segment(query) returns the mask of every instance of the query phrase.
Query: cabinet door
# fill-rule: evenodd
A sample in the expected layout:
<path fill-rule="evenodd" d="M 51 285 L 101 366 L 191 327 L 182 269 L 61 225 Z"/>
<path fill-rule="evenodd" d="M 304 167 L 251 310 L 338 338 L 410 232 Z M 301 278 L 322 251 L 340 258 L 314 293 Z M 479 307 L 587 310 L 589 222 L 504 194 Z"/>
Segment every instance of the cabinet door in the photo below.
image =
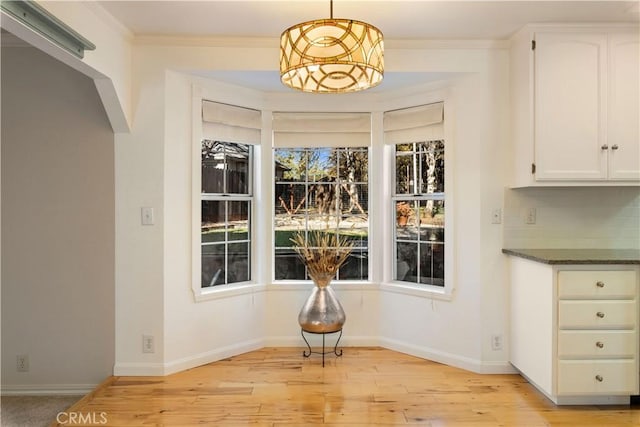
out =
<path fill-rule="evenodd" d="M 608 130 L 609 160 L 609 178 L 616 180 L 640 180 L 640 107 L 640 42 L 637 34 L 614 34 L 609 37 L 609 93 Z"/>
<path fill-rule="evenodd" d="M 536 180 L 601 180 L 607 178 L 607 149 L 601 147 L 606 146 L 606 111 L 607 35 L 599 33 L 535 33 L 536 45 L 534 55 L 534 132 Z"/>

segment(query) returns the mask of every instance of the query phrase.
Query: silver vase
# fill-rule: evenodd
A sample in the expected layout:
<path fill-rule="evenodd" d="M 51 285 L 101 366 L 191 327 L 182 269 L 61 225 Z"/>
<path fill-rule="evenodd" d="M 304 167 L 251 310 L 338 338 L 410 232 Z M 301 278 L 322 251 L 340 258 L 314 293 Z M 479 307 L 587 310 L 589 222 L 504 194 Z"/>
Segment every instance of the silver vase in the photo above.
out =
<path fill-rule="evenodd" d="M 311 294 L 303 306 L 299 314 L 298 319 L 301 328 L 305 331 L 313 333 L 327 333 L 340 331 L 345 323 L 346 317 L 344 310 L 330 285 L 334 275 L 328 273 L 324 274 L 317 274 L 312 278 L 315 285 Z"/>

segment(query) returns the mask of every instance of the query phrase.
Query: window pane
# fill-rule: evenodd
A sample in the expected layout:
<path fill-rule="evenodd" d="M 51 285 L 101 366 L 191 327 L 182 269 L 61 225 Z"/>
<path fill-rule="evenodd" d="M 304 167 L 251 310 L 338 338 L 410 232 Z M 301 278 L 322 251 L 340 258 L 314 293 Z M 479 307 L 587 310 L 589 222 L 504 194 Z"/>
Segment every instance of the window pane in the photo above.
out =
<path fill-rule="evenodd" d="M 201 144 L 202 176 L 202 193 L 215 194 L 229 193 L 232 194 L 249 194 L 249 161 L 252 148 L 250 145 L 217 141 L 203 140 Z"/>
<path fill-rule="evenodd" d="M 396 194 L 413 194 L 417 191 L 414 180 L 415 180 L 416 157 L 411 151 L 408 155 L 404 153 L 396 155 Z"/>
<path fill-rule="evenodd" d="M 396 201 L 396 235 L 397 239 L 406 240 L 417 240 L 419 230 L 418 223 L 419 217 L 415 214 L 418 210 L 417 202 L 413 201 Z"/>
<path fill-rule="evenodd" d="M 311 205 L 315 208 L 315 212 L 319 215 L 325 215 L 329 214 L 336 215 L 338 211 L 337 212 L 336 183 L 330 183 L 326 184 L 322 183 L 316 183 L 310 187 L 309 193 Z"/>
<path fill-rule="evenodd" d="M 339 230 L 340 236 L 343 238 L 347 238 L 353 245 L 353 249 L 364 249 L 368 248 L 368 227 L 360 227 L 360 228 L 353 226 L 348 222 L 341 222 Z"/>
<path fill-rule="evenodd" d="M 339 280 L 366 280 L 368 276 L 368 250 L 353 250 L 347 260 L 339 270 L 337 276 Z"/>
<path fill-rule="evenodd" d="M 246 241 L 241 243 L 230 243 L 228 246 L 228 264 L 229 268 L 228 275 L 228 283 L 233 283 L 247 281 L 250 277 L 249 255 L 250 251 L 250 244 Z"/>
<path fill-rule="evenodd" d="M 395 279 L 404 281 L 415 282 L 417 281 L 417 265 L 418 243 L 397 242 L 396 265 L 396 275 Z"/>
<path fill-rule="evenodd" d="M 366 149 L 356 148 L 349 148 L 345 149 L 337 149 L 339 174 L 338 175 L 341 182 L 367 182 L 368 178 L 368 152 Z"/>
<path fill-rule="evenodd" d="M 225 201 L 202 201 L 201 221 L 201 243 L 214 242 L 220 242 L 225 240 Z"/>
<path fill-rule="evenodd" d="M 420 239 L 435 242 L 444 242 L 444 200 L 424 200 L 420 202 Z"/>
<path fill-rule="evenodd" d="M 346 213 L 351 214 L 368 216 L 368 184 L 345 184 L 340 187 L 340 196 L 341 210 L 343 214 Z"/>
<path fill-rule="evenodd" d="M 229 210 L 228 215 L 228 240 L 249 240 L 249 227 L 250 205 L 249 201 L 228 201 L 228 206 Z"/>
<path fill-rule="evenodd" d="M 444 145 L 443 141 L 431 141 L 419 144 L 420 155 L 421 185 L 419 192 L 425 194 L 440 192 L 444 192 Z"/>
<path fill-rule="evenodd" d="M 307 150 L 308 171 L 307 175 L 310 182 L 332 182 L 336 181 L 337 171 L 337 157 L 336 159 L 337 154 L 334 149 L 324 148 L 311 148 Z"/>
<path fill-rule="evenodd" d="M 275 210 L 276 214 L 283 214 L 294 215 L 298 213 L 303 213 L 307 206 L 307 186 L 304 184 L 298 184 L 276 183 L 275 193 L 276 197 Z"/>
<path fill-rule="evenodd" d="M 299 181 L 303 180 L 302 176 L 304 171 L 301 171 L 301 165 L 305 163 L 304 160 L 305 154 L 304 150 L 290 149 L 274 149 L 275 169 L 275 177 L 276 181 Z"/>
<path fill-rule="evenodd" d="M 298 257 L 297 253 L 292 249 L 275 249 L 275 280 L 306 280 L 305 268 L 302 262 Z"/>
<path fill-rule="evenodd" d="M 207 245 L 202 245 L 202 254 L 201 258 L 202 264 L 202 287 L 206 287 L 218 285 L 225 283 L 225 249 L 224 244 L 209 244 Z"/>
<path fill-rule="evenodd" d="M 249 153 L 252 148 L 251 145 L 231 143 L 226 143 L 225 150 L 225 155 L 227 178 L 225 193 L 238 194 L 249 194 Z"/>
<path fill-rule="evenodd" d="M 224 143 L 216 141 L 203 140 L 201 144 L 202 149 L 201 151 L 202 189 L 202 193 L 224 193 L 224 171 L 225 167 L 224 156 Z"/>
<path fill-rule="evenodd" d="M 444 245 L 440 243 L 426 243 L 424 244 L 420 244 L 420 283 L 438 286 L 444 286 Z"/>

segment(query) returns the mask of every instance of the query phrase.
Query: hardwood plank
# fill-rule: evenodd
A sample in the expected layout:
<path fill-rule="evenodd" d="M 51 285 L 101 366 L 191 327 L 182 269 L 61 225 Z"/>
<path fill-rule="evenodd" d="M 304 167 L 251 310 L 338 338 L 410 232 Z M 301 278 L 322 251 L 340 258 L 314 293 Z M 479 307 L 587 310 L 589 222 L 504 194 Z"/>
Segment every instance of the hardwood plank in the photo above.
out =
<path fill-rule="evenodd" d="M 323 369 L 318 355 L 303 359 L 301 348 L 265 348 L 164 377 L 111 377 L 68 410 L 82 414 L 105 414 L 108 426 L 186 426 L 199 425 L 304 426 L 308 425 L 345 426 L 390 426 L 411 425 L 434 426 L 528 426 L 605 426 L 619 427 L 640 425 L 640 408 L 627 406 L 601 406 L 557 407 L 518 375 L 480 375 L 381 348 L 346 348 L 342 357 L 327 355 Z"/>

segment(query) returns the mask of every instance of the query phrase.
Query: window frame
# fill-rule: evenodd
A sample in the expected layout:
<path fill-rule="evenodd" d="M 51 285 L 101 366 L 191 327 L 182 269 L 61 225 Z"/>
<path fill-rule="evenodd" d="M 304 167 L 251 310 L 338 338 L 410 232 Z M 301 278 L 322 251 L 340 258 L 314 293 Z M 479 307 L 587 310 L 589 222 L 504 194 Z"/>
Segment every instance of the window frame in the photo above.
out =
<path fill-rule="evenodd" d="M 395 280 L 396 274 L 396 249 L 395 245 L 396 209 L 395 200 L 396 184 L 395 168 L 396 162 L 396 144 L 384 141 L 383 161 L 389 173 L 385 188 L 387 196 L 384 204 L 387 221 L 384 222 L 386 233 L 385 243 L 390 247 L 385 263 L 384 279 L 380 285 L 380 290 L 407 295 L 445 301 L 450 301 L 454 298 L 457 275 L 454 268 L 455 262 L 455 226 L 454 222 L 455 202 L 454 193 L 455 183 L 453 165 L 455 164 L 454 155 L 453 118 L 454 102 L 445 90 L 441 93 L 435 91 L 433 97 L 416 99 L 415 105 L 423 105 L 442 101 L 446 119 L 442 122 L 444 136 L 433 140 L 444 140 L 444 159 L 445 163 L 444 184 L 444 192 L 435 194 L 443 194 L 442 198 L 446 207 L 445 212 L 444 238 L 445 243 L 444 254 L 445 260 L 444 275 L 444 286 L 406 282 Z M 396 105 L 396 108 L 411 108 L 411 105 Z M 418 200 L 413 195 L 406 195 L 413 200 Z M 380 120 L 385 115 L 383 111 Z"/>
<path fill-rule="evenodd" d="M 394 150 L 393 162 L 393 192 L 391 198 L 394 211 L 392 226 L 392 239 L 393 243 L 392 254 L 393 260 L 392 267 L 392 281 L 400 283 L 415 286 L 425 286 L 434 289 L 440 289 L 444 288 L 446 280 L 446 270 L 443 265 L 443 271 L 444 277 L 442 285 L 435 285 L 432 283 L 423 283 L 419 282 L 420 275 L 420 255 L 421 245 L 428 240 L 420 240 L 420 233 L 418 233 L 418 240 L 414 241 L 410 240 L 404 240 L 398 237 L 398 229 L 396 221 L 397 217 L 396 210 L 398 203 L 407 202 L 412 204 L 431 201 L 435 202 L 440 201 L 444 202 L 446 207 L 446 191 L 428 193 L 423 191 L 411 193 L 397 193 L 398 184 L 397 161 L 400 151 Z M 414 282 L 410 281 L 397 279 L 397 264 L 398 243 L 402 242 L 411 243 L 415 242 L 418 248 L 417 265 L 418 270 L 417 275 L 418 281 Z M 444 154 L 445 143 L 444 140 L 426 140 L 424 141 L 399 144 L 394 144 L 395 149 L 399 145 L 406 145 L 410 144 L 414 145 L 414 150 L 407 152 L 412 154 L 400 154 L 400 156 L 412 157 L 423 154 L 423 150 L 417 150 L 415 145 L 420 144 L 442 141 Z M 413 170 L 413 176 L 414 182 L 419 180 L 418 177 L 422 176 L 422 162 L 418 159 L 417 163 L 419 171 Z M 443 257 L 447 242 L 446 239 L 442 242 L 443 248 Z M 446 154 L 444 158 L 446 174 Z M 446 229 L 446 220 L 443 229 Z M 424 185 L 420 181 L 420 186 Z M 445 257 L 445 267 L 447 262 Z M 442 184 L 446 185 L 446 181 Z"/>
<path fill-rule="evenodd" d="M 250 197 L 251 199 L 248 219 L 250 245 L 249 252 L 249 281 L 224 284 L 208 287 L 201 287 L 202 277 L 201 213 L 202 203 L 202 161 L 201 157 L 202 143 L 204 139 L 202 109 L 203 101 L 219 102 L 213 97 L 205 96 L 203 88 L 197 85 L 192 85 L 192 118 L 191 127 L 192 131 L 191 154 L 191 244 L 191 282 L 190 286 L 195 303 L 253 293 L 265 289 L 265 285 L 257 282 L 255 261 L 256 247 L 256 199 L 255 194 L 256 184 L 256 173 L 259 169 L 260 153 L 259 146 L 253 145 L 252 154 L 248 164 L 248 186 L 251 196 L 244 195 L 236 195 L 236 199 Z M 222 196 L 226 200 L 232 201 L 232 197 Z M 241 108 L 251 108 L 240 105 L 237 106 Z M 242 143 L 237 141 L 227 141 L 231 142 Z"/>
<path fill-rule="evenodd" d="M 272 147 L 271 160 L 271 167 L 272 175 L 271 182 L 274 202 L 271 213 L 271 234 L 273 241 L 271 259 L 271 283 L 277 286 L 290 286 L 294 284 L 308 284 L 314 282 L 310 279 L 276 279 L 276 264 L 275 260 L 277 248 L 275 242 L 275 238 L 276 228 L 275 223 L 276 207 L 275 196 L 276 198 L 275 185 L 284 183 L 276 180 L 276 151 L 281 149 L 296 150 L 307 150 L 311 149 L 330 150 L 338 150 L 342 151 L 350 149 L 355 149 L 366 152 L 367 156 L 367 181 L 357 181 L 356 185 L 367 185 L 368 202 L 367 219 L 368 224 L 367 229 L 367 247 L 358 247 L 367 252 L 367 279 L 342 279 L 334 278 L 332 284 L 346 285 L 351 284 L 355 284 L 360 285 L 372 283 L 372 269 L 371 256 L 372 252 L 371 237 L 371 209 L 372 205 L 370 189 L 371 187 L 371 169 L 372 149 L 371 145 L 365 146 L 330 146 L 309 145 L 298 147 Z M 295 183 L 303 184 L 307 187 L 321 181 L 311 181 L 305 180 L 304 182 L 300 181 Z M 306 227 L 305 231 L 310 231 Z M 339 182 L 335 181 L 332 184 Z"/>
<path fill-rule="evenodd" d="M 253 180 L 254 149 L 252 144 L 223 141 L 212 141 L 213 143 L 246 145 L 248 147 L 247 172 L 247 193 L 237 193 L 229 192 L 227 186 L 227 180 L 229 176 L 226 172 L 223 177 L 223 192 L 204 193 L 200 193 L 201 207 L 203 202 L 209 201 L 220 202 L 248 202 L 247 229 L 247 239 L 237 240 L 230 240 L 225 234 L 225 239 L 215 243 L 206 244 L 200 240 L 201 252 L 200 256 L 202 260 L 202 247 L 207 246 L 211 246 L 224 245 L 226 253 L 230 245 L 236 243 L 248 243 L 248 280 L 238 282 L 226 283 L 205 287 L 201 285 L 202 289 L 211 289 L 226 286 L 244 285 L 252 282 L 252 249 L 254 244 L 252 236 L 253 227 L 252 218 L 254 207 Z M 224 211 L 225 213 L 224 223 L 226 232 L 229 228 L 229 208 L 227 204 Z M 229 257 L 227 253 L 225 257 L 225 277 L 229 272 Z M 224 155 L 224 164 L 227 165 L 227 151 L 225 146 Z M 204 138 L 201 141 L 201 146 L 204 141 L 211 141 Z M 202 171 L 202 160 L 200 166 Z M 225 165 L 224 170 L 228 170 Z"/>

